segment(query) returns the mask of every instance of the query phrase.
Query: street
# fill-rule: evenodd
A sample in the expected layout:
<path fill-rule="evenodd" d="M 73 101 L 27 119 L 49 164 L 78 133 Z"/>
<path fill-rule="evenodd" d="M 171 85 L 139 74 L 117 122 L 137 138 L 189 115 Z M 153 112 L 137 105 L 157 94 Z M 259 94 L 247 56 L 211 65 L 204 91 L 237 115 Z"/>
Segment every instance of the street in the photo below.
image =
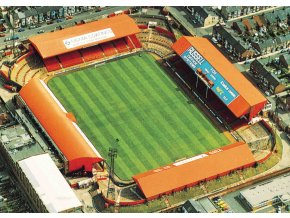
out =
<path fill-rule="evenodd" d="M 27 39 L 31 36 L 36 35 L 39 30 L 44 30 L 44 32 L 49 32 L 53 30 L 60 25 L 65 28 L 65 27 L 74 26 L 76 21 L 77 22 L 78 22 L 82 20 L 91 19 L 97 20 L 101 18 L 105 15 L 107 15 L 119 10 L 125 10 L 131 7 L 128 6 L 117 6 L 119 7 L 114 7 L 106 8 L 99 12 L 91 11 L 85 12 L 80 14 L 74 15 L 72 19 L 68 20 L 64 20 L 63 22 L 57 23 L 56 21 L 52 24 L 48 25 L 45 23 L 40 27 L 34 29 L 30 29 L 26 28 L 24 32 L 17 32 L 17 30 L 15 30 L 15 35 L 19 36 L 19 41 L 22 41 Z M 12 44 L 12 41 L 4 42 L 5 38 L 9 37 L 13 34 L 6 34 L 6 36 L 0 38 L 0 45 L 4 45 Z"/>

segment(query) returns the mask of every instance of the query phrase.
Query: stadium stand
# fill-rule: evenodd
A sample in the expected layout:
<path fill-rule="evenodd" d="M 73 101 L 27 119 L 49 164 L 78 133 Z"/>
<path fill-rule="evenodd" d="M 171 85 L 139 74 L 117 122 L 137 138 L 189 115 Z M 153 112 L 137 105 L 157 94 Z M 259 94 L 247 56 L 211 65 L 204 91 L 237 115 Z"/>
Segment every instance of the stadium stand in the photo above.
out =
<path fill-rule="evenodd" d="M 57 70 L 61 69 L 61 66 L 59 62 L 56 57 L 53 57 L 44 59 L 43 60 L 48 72 Z"/>
<path fill-rule="evenodd" d="M 202 182 L 211 180 L 226 175 L 235 170 L 242 169 L 253 166 L 255 164 L 255 160 L 247 144 L 243 142 L 238 142 L 233 144 L 199 155 L 183 160 L 143 173 L 133 176 L 134 181 L 135 181 L 147 200 L 152 200 L 161 197 L 162 195 L 169 194 L 194 186 Z"/>
<path fill-rule="evenodd" d="M 31 37 L 29 40 L 34 49 L 40 56 L 43 60 L 48 72 L 49 72 L 69 67 L 83 63 L 101 59 L 106 57 L 110 57 L 119 53 L 127 52 L 142 47 L 135 35 L 140 32 L 138 27 L 132 18 L 125 14 L 124 14 L 88 23 L 67 28 L 60 31 L 51 32 Z"/>
<path fill-rule="evenodd" d="M 32 79 L 22 88 L 19 94 L 29 112 L 40 125 L 49 138 L 53 141 L 57 150 L 61 152 L 60 154 L 63 159 L 65 167 L 65 174 L 83 169 L 85 171 L 92 172 L 93 165 L 104 160 L 75 122 L 68 118 L 68 113 L 43 81 L 38 79 Z"/>
<path fill-rule="evenodd" d="M 183 63 L 189 65 L 192 77 L 197 78 L 196 71 L 199 68 L 206 72 L 206 79 L 212 80 L 213 86 L 209 89 L 220 99 L 220 103 L 229 109 L 236 118 L 239 118 L 245 115 L 250 120 L 258 114 L 264 107 L 267 101 L 265 97 L 249 82 L 235 66 L 214 47 L 208 39 L 199 37 L 187 37 L 183 36 L 172 45 L 173 50 L 184 60 Z M 199 78 L 199 84 L 206 83 Z M 227 117 L 226 120 L 232 121 L 232 117 Z M 200 93 L 202 93 L 202 88 L 198 87 Z M 214 70 L 215 76 L 211 75 Z"/>
<path fill-rule="evenodd" d="M 85 62 L 91 61 L 93 60 L 100 59 L 104 57 L 103 51 L 101 49 L 97 44 L 96 46 L 88 47 L 80 50 L 81 53 L 83 57 Z"/>
<path fill-rule="evenodd" d="M 77 51 L 71 51 L 73 52 L 66 53 L 58 56 L 61 63 L 64 68 L 70 67 L 75 65 L 83 63 L 83 62 L 82 58 L 79 52 Z"/>
<path fill-rule="evenodd" d="M 111 42 L 108 42 L 100 44 L 101 47 L 105 55 L 105 56 L 109 57 L 117 54 L 116 50 L 114 46 Z"/>

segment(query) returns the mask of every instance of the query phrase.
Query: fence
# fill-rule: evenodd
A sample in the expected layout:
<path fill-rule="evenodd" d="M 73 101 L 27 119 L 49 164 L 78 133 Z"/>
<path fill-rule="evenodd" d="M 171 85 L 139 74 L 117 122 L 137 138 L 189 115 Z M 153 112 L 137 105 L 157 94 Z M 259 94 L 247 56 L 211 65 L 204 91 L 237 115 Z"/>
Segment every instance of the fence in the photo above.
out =
<path fill-rule="evenodd" d="M 119 202 L 119 205 L 122 206 L 133 206 L 145 203 L 146 201 L 145 199 L 141 199 L 141 200 L 132 201 L 128 202 Z M 117 201 L 113 200 L 106 198 L 104 194 L 103 193 L 102 191 L 102 196 L 106 203 L 108 203 L 110 205 L 114 205 L 117 203 L 115 202 Z"/>

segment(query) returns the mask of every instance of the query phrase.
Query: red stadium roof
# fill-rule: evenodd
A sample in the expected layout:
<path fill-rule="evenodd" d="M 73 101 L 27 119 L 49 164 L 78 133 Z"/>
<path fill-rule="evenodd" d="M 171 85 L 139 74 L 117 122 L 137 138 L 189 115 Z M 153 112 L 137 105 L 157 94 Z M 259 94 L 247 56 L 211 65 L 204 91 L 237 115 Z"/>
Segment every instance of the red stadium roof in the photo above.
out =
<path fill-rule="evenodd" d="M 137 175 L 133 176 L 133 178 L 148 200 L 151 200 L 158 197 L 163 194 L 168 194 L 173 191 L 177 191 L 196 184 L 201 181 L 208 180 L 225 175 L 234 170 L 251 166 L 256 162 L 247 144 L 243 142 L 237 142 L 237 143 L 230 145 L 184 160 Z"/>
<path fill-rule="evenodd" d="M 42 80 L 36 79 L 32 79 L 20 90 L 20 95 L 34 115 L 65 157 L 69 162 L 69 171 L 77 170 L 84 166 L 87 171 L 91 171 L 93 163 L 102 161 L 103 159 L 85 135 L 73 121 L 74 117 L 71 113 L 67 113 L 66 111 L 47 86 Z"/>
<path fill-rule="evenodd" d="M 42 57 L 43 59 L 58 55 L 83 48 L 102 43 L 134 34 L 139 33 L 140 31 L 134 20 L 127 15 L 119 15 L 114 17 L 88 23 L 77 26 L 70 27 L 59 31 L 46 33 L 34 36 L 28 39 Z"/>
<path fill-rule="evenodd" d="M 267 101 L 265 97 L 261 94 L 259 90 L 251 84 L 233 64 L 219 51 L 215 47 L 208 39 L 199 37 L 188 37 L 184 36 L 174 43 L 172 47 L 179 56 L 191 46 L 193 46 L 225 79 L 239 94 L 237 98 L 228 105 L 228 107 L 233 113 L 236 117 L 240 117 L 250 112 L 252 108 L 258 105 L 262 109 L 264 105 Z"/>

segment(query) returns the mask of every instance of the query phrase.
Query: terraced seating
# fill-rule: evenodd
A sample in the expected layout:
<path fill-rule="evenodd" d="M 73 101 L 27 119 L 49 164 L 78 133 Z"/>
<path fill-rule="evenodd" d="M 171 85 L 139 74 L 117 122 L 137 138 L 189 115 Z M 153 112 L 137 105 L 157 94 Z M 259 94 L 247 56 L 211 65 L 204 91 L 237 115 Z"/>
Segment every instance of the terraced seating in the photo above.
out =
<path fill-rule="evenodd" d="M 142 48 L 142 46 L 140 42 L 136 36 L 137 35 L 133 35 L 129 36 L 129 37 L 136 48 Z"/>
<path fill-rule="evenodd" d="M 117 54 L 116 50 L 112 43 L 111 42 L 108 42 L 100 44 L 101 47 L 105 55 L 105 56 L 109 57 L 114 55 Z"/>
<path fill-rule="evenodd" d="M 124 40 L 123 39 L 123 38 L 115 40 L 113 42 L 118 52 L 120 53 L 129 51 L 129 50 Z"/>
<path fill-rule="evenodd" d="M 103 58 L 104 56 L 102 49 L 97 45 L 98 46 L 94 46 L 82 49 L 80 51 L 83 57 L 85 62 L 94 60 Z"/>
<path fill-rule="evenodd" d="M 56 57 L 50 57 L 52 58 L 48 58 L 43 60 L 48 72 L 49 72 L 61 69 L 61 66 Z"/>
<path fill-rule="evenodd" d="M 129 37 L 125 37 L 125 41 L 129 48 L 131 50 L 135 49 L 135 47 L 130 38 Z"/>
<path fill-rule="evenodd" d="M 70 67 L 75 65 L 83 63 L 83 60 L 79 52 L 77 51 L 71 51 L 73 52 L 66 53 L 58 56 L 61 63 L 64 68 Z"/>
<path fill-rule="evenodd" d="M 15 82 L 16 82 L 21 85 L 24 85 L 24 78 L 27 73 L 31 70 L 28 64 L 26 64 L 22 69 L 16 78 Z"/>

